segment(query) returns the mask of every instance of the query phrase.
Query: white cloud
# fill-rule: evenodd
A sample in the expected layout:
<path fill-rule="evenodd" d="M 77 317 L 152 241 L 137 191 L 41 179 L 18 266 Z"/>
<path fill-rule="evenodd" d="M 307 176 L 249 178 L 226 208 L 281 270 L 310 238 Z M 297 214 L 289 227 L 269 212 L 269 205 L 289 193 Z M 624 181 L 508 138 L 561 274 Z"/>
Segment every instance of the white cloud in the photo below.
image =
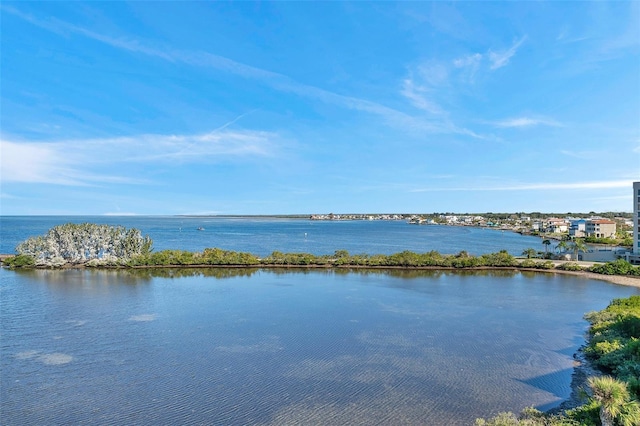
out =
<path fill-rule="evenodd" d="M 479 53 L 475 53 L 454 60 L 453 63 L 456 68 L 463 69 L 463 75 L 465 80 L 469 83 L 474 83 L 476 74 L 480 68 L 483 59 L 483 55 Z"/>
<path fill-rule="evenodd" d="M 401 94 L 411 101 L 412 104 L 417 108 L 433 114 L 441 114 L 443 111 L 441 107 L 427 97 L 430 90 L 426 87 L 417 85 L 412 78 L 408 78 L 403 81 L 403 84 Z"/>
<path fill-rule="evenodd" d="M 519 40 L 515 42 L 508 50 L 499 52 L 489 51 L 488 56 L 491 63 L 490 68 L 492 70 L 498 69 L 503 67 L 507 65 L 509 61 L 516 53 L 521 44 L 526 40 L 526 35 Z"/>
<path fill-rule="evenodd" d="M 201 134 L 189 135 L 162 135 L 152 134 L 116 138 L 64 140 L 46 143 L 29 141 L 19 142 L 0 140 L 0 147 L 2 171 L 1 182 L 44 183 L 62 185 L 94 185 L 104 183 L 124 183 L 133 184 L 148 183 L 147 181 L 126 176 L 99 174 L 94 171 L 102 167 L 134 162 L 143 163 L 152 162 L 166 164 L 200 163 L 230 158 L 241 159 L 272 156 L 278 149 L 280 138 L 275 133 L 256 131 L 236 131 L 220 130 Z"/>
<path fill-rule="evenodd" d="M 545 118 L 521 117 L 514 117 L 516 118 L 511 118 L 497 121 L 489 123 L 497 127 L 511 128 L 514 127 L 528 127 L 541 125 L 550 126 L 561 126 L 558 122 L 554 120 Z"/>
<path fill-rule="evenodd" d="M 244 64 L 225 57 L 206 52 L 177 50 L 169 47 L 152 47 L 136 39 L 122 37 L 118 38 L 105 35 L 59 20 L 43 20 L 23 13 L 12 7 L 6 7 L 2 9 L 39 27 L 56 33 L 67 34 L 77 34 L 98 41 L 115 48 L 141 54 L 160 59 L 173 63 L 180 63 L 192 66 L 215 69 L 237 75 L 245 78 L 259 81 L 278 91 L 292 93 L 305 98 L 314 99 L 348 109 L 379 115 L 393 125 L 405 127 L 407 123 L 419 126 L 424 130 L 429 130 L 430 126 L 421 125 L 412 117 L 402 112 L 374 102 L 358 98 L 335 93 L 313 86 L 298 82 L 285 75 Z"/>
<path fill-rule="evenodd" d="M 77 180 L 76 174 L 71 166 L 71 162 L 68 157 L 64 156 L 64 151 L 60 151 L 55 144 L 35 143 L 29 143 L 23 144 L 0 140 L 0 164 L 2 165 L 1 182 L 16 182 L 37 183 L 46 182 L 64 185 L 78 185 L 82 183 Z"/>

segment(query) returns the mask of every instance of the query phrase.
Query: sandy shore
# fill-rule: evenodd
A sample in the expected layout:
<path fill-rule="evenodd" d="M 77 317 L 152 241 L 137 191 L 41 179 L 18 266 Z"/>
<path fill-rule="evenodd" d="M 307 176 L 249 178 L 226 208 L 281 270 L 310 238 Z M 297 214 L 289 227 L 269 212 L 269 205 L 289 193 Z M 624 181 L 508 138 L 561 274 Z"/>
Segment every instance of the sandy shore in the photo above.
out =
<path fill-rule="evenodd" d="M 636 287 L 640 288 L 640 277 L 631 276 L 615 275 L 606 275 L 583 271 L 569 271 L 557 270 L 541 271 L 536 269 L 532 269 L 533 271 L 554 273 L 572 275 L 579 276 L 590 279 L 606 281 L 614 284 L 628 286 Z"/>

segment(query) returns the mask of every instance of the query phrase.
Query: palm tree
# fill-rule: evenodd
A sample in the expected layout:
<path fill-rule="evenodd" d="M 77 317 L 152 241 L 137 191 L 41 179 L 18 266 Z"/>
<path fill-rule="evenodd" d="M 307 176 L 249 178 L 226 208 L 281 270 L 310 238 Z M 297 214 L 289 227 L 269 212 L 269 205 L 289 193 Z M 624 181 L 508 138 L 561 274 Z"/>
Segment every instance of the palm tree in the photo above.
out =
<path fill-rule="evenodd" d="M 522 253 L 522 255 L 524 255 L 529 259 L 537 254 L 537 252 L 535 249 L 531 248 L 526 248 Z"/>
<path fill-rule="evenodd" d="M 557 249 L 562 252 L 564 252 L 568 249 L 568 245 L 567 241 L 563 241 L 565 240 L 561 241 L 556 245 L 556 249 Z"/>
<path fill-rule="evenodd" d="M 545 247 L 545 254 L 549 253 L 548 252 L 548 248 L 551 243 L 552 242 L 548 239 L 544 239 L 542 242 L 542 243 Z"/>
<path fill-rule="evenodd" d="M 588 383 L 592 390 L 593 394 L 593 398 L 601 404 L 599 413 L 602 426 L 614 426 L 614 421 L 619 415 L 623 413 L 625 406 L 629 402 L 630 396 L 626 383 L 615 379 L 609 376 L 604 376 L 600 377 L 592 377 L 588 379 Z"/>
<path fill-rule="evenodd" d="M 640 424 L 640 405 L 637 400 L 632 400 L 624 404 L 622 411 L 617 420 L 620 425 L 625 426 L 635 426 Z"/>
<path fill-rule="evenodd" d="M 576 238 L 569 246 L 572 250 L 574 254 L 574 260 L 578 260 L 578 252 L 582 251 L 583 252 L 587 251 L 587 247 L 583 240 L 577 239 Z"/>

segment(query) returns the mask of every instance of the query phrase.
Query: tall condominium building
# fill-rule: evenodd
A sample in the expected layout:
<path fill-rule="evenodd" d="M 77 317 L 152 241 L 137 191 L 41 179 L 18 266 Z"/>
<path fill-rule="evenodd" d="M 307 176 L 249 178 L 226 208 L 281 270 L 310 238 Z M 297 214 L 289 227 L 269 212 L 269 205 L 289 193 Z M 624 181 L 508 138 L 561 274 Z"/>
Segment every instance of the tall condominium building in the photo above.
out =
<path fill-rule="evenodd" d="M 640 219 L 640 182 L 633 182 L 633 204 L 634 208 L 633 225 L 633 254 L 640 257 L 640 241 L 639 237 Z"/>

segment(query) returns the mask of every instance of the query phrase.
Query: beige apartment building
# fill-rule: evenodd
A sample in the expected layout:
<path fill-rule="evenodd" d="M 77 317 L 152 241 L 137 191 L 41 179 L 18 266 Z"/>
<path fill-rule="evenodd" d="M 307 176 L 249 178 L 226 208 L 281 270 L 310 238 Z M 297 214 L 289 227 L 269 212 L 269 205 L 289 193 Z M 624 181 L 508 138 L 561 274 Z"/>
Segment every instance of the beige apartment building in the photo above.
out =
<path fill-rule="evenodd" d="M 640 241 L 639 237 L 640 219 L 640 182 L 633 182 L 633 204 L 634 208 L 633 223 L 633 254 L 640 257 Z"/>
<path fill-rule="evenodd" d="M 599 238 L 612 238 L 616 236 L 616 222 L 606 219 L 593 219 L 586 221 L 585 233 L 588 236 Z"/>

